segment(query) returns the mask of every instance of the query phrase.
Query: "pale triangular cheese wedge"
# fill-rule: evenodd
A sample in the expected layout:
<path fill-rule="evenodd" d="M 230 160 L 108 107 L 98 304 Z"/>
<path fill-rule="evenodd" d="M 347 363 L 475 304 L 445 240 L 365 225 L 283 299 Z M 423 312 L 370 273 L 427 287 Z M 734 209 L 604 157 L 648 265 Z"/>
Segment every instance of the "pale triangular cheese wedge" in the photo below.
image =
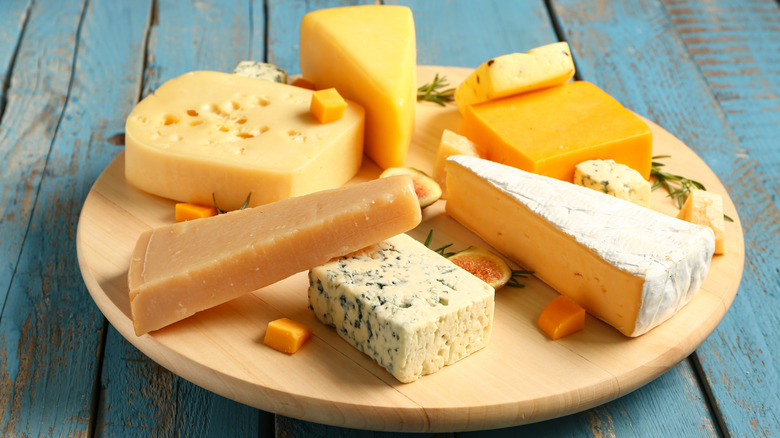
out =
<path fill-rule="evenodd" d="M 300 60 L 302 77 L 311 82 L 319 89 L 334 87 L 344 97 L 359 103 L 366 109 L 365 153 L 382 168 L 403 166 L 413 134 L 416 93 L 416 46 L 414 22 L 411 9 L 400 6 L 364 5 L 317 10 L 306 14 L 301 22 L 301 43 Z"/>

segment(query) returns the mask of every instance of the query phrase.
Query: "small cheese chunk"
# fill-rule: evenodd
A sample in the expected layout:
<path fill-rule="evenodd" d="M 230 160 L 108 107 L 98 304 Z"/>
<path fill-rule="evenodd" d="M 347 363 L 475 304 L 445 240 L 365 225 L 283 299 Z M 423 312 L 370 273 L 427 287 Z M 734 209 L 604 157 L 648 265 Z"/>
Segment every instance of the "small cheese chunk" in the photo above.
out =
<path fill-rule="evenodd" d="M 434 180 L 438 183 L 442 190 L 442 198 L 446 199 L 446 168 L 445 166 L 447 158 L 454 155 L 464 155 L 477 157 L 481 156 L 478 146 L 465 137 L 447 129 L 444 129 L 442 135 L 440 143 L 437 151 L 432 174 Z"/>
<path fill-rule="evenodd" d="M 537 321 L 538 327 L 549 336 L 553 341 L 567 336 L 583 329 L 584 327 L 586 313 L 584 309 L 563 294 L 557 297 L 544 308 Z"/>
<path fill-rule="evenodd" d="M 310 107 L 310 111 L 320 123 L 329 123 L 338 120 L 342 117 L 347 106 L 346 102 L 341 96 L 335 88 L 314 91 Z"/>
<path fill-rule="evenodd" d="M 617 163 L 613 160 L 590 160 L 577 164 L 575 168 L 574 183 L 586 187 L 632 202 L 645 207 L 650 207 L 651 184 L 635 170 L 627 166 Z"/>
<path fill-rule="evenodd" d="M 413 17 L 410 9 L 404 6 L 386 5 L 361 5 L 317 10 L 306 14 L 301 23 L 300 63 L 302 76 L 321 88 L 335 87 L 346 98 L 356 101 L 366 109 L 365 153 L 382 169 L 404 166 L 413 133 L 416 98 L 416 43 Z"/>
<path fill-rule="evenodd" d="M 129 183 L 146 192 L 178 201 L 206 205 L 212 204 L 215 196 L 222 210 L 239 209 L 251 192 L 250 207 L 343 185 L 355 175 L 361 167 L 364 113 L 362 107 L 350 101 L 343 118 L 324 126 L 309 114 L 312 91 L 290 85 L 217 72 L 190 72 L 166 82 L 134 108 L 126 122 L 125 177 Z"/>
<path fill-rule="evenodd" d="M 139 335 L 158 329 L 187 317 L 326 262 L 332 258 L 349 253 L 415 227 L 421 221 L 421 212 L 411 178 L 407 176 L 395 176 L 284 200 L 258 207 L 239 210 L 209 218 L 172 224 L 141 233 L 133 253 L 128 275 L 130 306 L 135 332 Z"/>
<path fill-rule="evenodd" d="M 461 134 L 486 148 L 486 158 L 530 172 L 572 182 L 576 164 L 590 159 L 611 159 L 637 170 L 644 179 L 649 179 L 651 164 L 652 134 L 648 126 L 609 95 L 589 82 L 576 81 L 561 85 L 468 106 L 462 123 Z"/>
<path fill-rule="evenodd" d="M 692 224 L 605 194 L 566 182 L 530 173 L 508 166 L 472 157 L 455 156 L 448 159 L 448 180 L 449 196 L 445 209 L 451 216 L 481 237 L 505 256 L 528 269 L 553 288 L 627 336 L 640 336 L 671 317 L 694 296 L 707 274 L 715 246 L 714 235 L 709 228 Z"/>
<path fill-rule="evenodd" d="M 309 327 L 287 318 L 281 318 L 276 320 L 269 322 L 264 339 L 264 343 L 270 347 L 287 354 L 292 354 L 298 351 L 303 345 L 312 335 L 312 331 Z"/>
<path fill-rule="evenodd" d="M 565 83 L 575 75 L 575 68 L 569 46 L 566 42 L 558 42 L 533 49 L 525 53 L 514 53 L 501 56 L 486 61 L 471 73 L 457 88 L 455 92 L 455 100 L 461 113 L 470 105 L 490 100 Z"/>
<path fill-rule="evenodd" d="M 401 234 L 355 253 L 336 259 L 310 271 L 309 301 L 314 314 L 324 323 L 335 327 L 339 335 L 353 346 L 373 359 L 401 382 L 408 383 L 453 363 L 486 346 L 491 333 L 494 309 L 494 290 L 490 286 L 405 234 Z"/>
<path fill-rule="evenodd" d="M 725 225 L 722 195 L 702 190 L 693 189 L 691 191 L 677 217 L 678 218 L 696 224 L 707 226 L 712 229 L 715 235 L 715 254 L 723 254 L 726 252 Z"/>
<path fill-rule="evenodd" d="M 316 90 L 316 86 L 312 83 L 304 78 L 298 77 L 291 84 L 291 85 L 312 90 Z"/>
<path fill-rule="evenodd" d="M 177 222 L 215 216 L 219 213 L 214 206 L 208 206 L 186 203 L 175 203 L 175 218 Z"/>
<path fill-rule="evenodd" d="M 250 78 L 267 80 L 283 84 L 287 82 L 287 75 L 286 71 L 273 64 L 253 61 L 241 61 L 236 67 L 233 72 L 233 74 Z"/>

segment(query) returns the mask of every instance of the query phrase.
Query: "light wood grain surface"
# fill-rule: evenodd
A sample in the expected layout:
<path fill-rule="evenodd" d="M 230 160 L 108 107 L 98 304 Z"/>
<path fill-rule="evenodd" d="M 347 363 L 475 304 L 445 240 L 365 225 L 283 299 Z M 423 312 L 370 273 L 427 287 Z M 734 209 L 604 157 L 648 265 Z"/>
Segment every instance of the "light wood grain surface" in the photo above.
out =
<path fill-rule="evenodd" d="M 264 410 L 321 423 L 365 429 L 411 431 L 475 430 L 524 424 L 584 410 L 624 395 L 667 371 L 697 347 L 714 329 L 732 302 L 741 277 L 744 251 L 738 216 L 730 199 L 715 175 L 687 146 L 653 123 L 654 154 L 671 155 L 667 167 L 703 182 L 711 191 L 725 195 L 727 214 L 736 220 L 728 224 L 728 253 L 714 258 L 709 275 L 696 297 L 675 317 L 642 337 L 630 339 L 590 316 L 584 331 L 557 342 L 551 341 L 534 325 L 540 311 L 557 293 L 533 277 L 525 281 L 525 289 L 505 287 L 497 292 L 495 326 L 489 348 L 412 384 L 401 384 L 372 361 L 339 338 L 334 330 L 318 322 L 308 309 L 306 290 L 309 284 L 305 272 L 148 335 L 135 337 L 130 320 L 126 277 L 130 254 L 141 231 L 173 221 L 173 202 L 141 192 L 125 183 L 122 154 L 107 167 L 87 197 L 80 220 L 77 239 L 80 265 L 89 291 L 102 312 L 123 336 L 155 361 L 183 377 L 214 392 Z M 417 104 L 417 123 L 408 165 L 430 171 L 442 129 L 459 130 L 460 116 L 455 105 Z M 433 247 L 452 242 L 454 249 L 486 244 L 444 213 L 444 200 L 424 210 L 423 222 L 409 234 L 421 241 L 434 229 Z M 300 352 L 290 357 L 262 345 L 266 323 L 283 315 L 313 327 L 315 335 Z M 443 74 L 457 84 L 470 70 L 460 68 L 430 66 L 418 68 L 420 83 L 429 82 L 435 73 Z M 677 207 L 660 189 L 653 194 L 653 205 L 659 210 L 674 215 Z M 356 181 L 378 177 L 379 169 L 367 160 Z"/>

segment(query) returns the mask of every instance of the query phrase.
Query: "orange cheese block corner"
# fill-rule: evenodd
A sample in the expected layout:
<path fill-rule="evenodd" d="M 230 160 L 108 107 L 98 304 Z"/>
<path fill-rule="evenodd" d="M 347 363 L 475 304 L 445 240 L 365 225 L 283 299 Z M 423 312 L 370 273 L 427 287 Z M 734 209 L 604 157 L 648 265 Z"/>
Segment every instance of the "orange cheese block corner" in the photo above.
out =
<path fill-rule="evenodd" d="M 298 351 L 308 339 L 312 336 L 312 332 L 311 328 L 287 318 L 282 318 L 269 322 L 266 333 L 264 337 L 264 343 L 274 349 L 288 354 L 292 354 Z"/>
<path fill-rule="evenodd" d="M 650 175 L 652 152 L 652 133 L 646 124 L 609 95 L 590 82 L 576 81 L 557 86 L 467 106 L 460 133 L 485 148 L 489 160 L 512 166 L 530 172 L 572 182 L 576 165 L 581 162 L 594 159 L 610 159 L 635 169 L 647 180 Z"/>
<path fill-rule="evenodd" d="M 136 334 L 141 335 L 181 320 L 198 312 L 218 305 L 324 263 L 335 257 L 344 255 L 414 228 L 421 220 L 421 212 L 411 176 L 399 175 L 315 193 L 199 220 L 175 223 L 141 233 L 133 253 L 128 274 L 129 296 L 132 320 Z"/>

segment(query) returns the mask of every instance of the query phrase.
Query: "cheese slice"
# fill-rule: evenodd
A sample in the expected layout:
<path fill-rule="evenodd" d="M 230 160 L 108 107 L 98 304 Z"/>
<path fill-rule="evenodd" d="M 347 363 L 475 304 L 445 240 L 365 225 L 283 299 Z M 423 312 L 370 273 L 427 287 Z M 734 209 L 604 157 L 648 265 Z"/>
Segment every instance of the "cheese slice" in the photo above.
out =
<path fill-rule="evenodd" d="M 315 84 L 318 89 L 335 87 L 341 95 L 362 105 L 366 111 L 365 153 L 381 168 L 399 167 L 404 165 L 413 132 L 416 100 L 416 45 L 414 23 L 411 9 L 401 6 L 377 5 L 363 5 L 316 10 L 305 15 L 301 23 L 300 61 L 302 77 Z"/>
<path fill-rule="evenodd" d="M 558 42 L 536 48 L 524 53 L 513 53 L 493 58 L 483 63 L 468 76 L 456 89 L 454 98 L 461 113 L 470 105 L 490 100 L 561 84 L 565 83 L 575 75 L 575 68 L 568 42 Z"/>
<path fill-rule="evenodd" d="M 587 188 L 474 157 L 456 156 L 448 160 L 448 199 L 445 209 L 453 218 L 473 231 L 507 257 L 528 269 L 552 287 L 627 336 L 640 336 L 672 316 L 694 296 L 707 274 L 715 245 L 713 233 L 709 228 L 689 223 L 614 197 Z"/>
<path fill-rule="evenodd" d="M 693 223 L 710 227 L 713 231 L 715 235 L 715 254 L 724 254 L 726 251 L 726 234 L 722 195 L 702 190 L 692 189 L 683 206 L 677 216 L 677 218 Z"/>
<path fill-rule="evenodd" d="M 166 82 L 134 108 L 126 122 L 125 177 L 130 184 L 149 193 L 178 201 L 213 206 L 213 196 L 222 210 L 239 209 L 251 192 L 250 207 L 322 190 L 339 187 L 351 179 L 361 167 L 364 113 L 362 107 L 350 101 L 342 118 L 326 125 L 321 124 L 309 113 L 312 91 L 290 85 L 218 72 L 199 71 L 185 74 Z"/>
<path fill-rule="evenodd" d="M 411 178 L 407 176 L 396 176 L 324 191 L 213 217 L 168 225 L 142 233 L 134 250 L 128 274 L 130 307 L 136 335 L 155 330 L 222 303 L 328 261 L 415 227 L 421 221 L 421 212 Z"/>
<path fill-rule="evenodd" d="M 310 281 L 309 300 L 312 310 L 319 320 L 336 328 L 337 333 L 350 344 L 376 361 L 401 382 L 407 383 L 452 364 L 487 346 L 493 325 L 494 303 L 494 288 L 407 235 L 401 234 L 313 269 L 309 273 Z"/>
<path fill-rule="evenodd" d="M 613 98 L 593 84 L 585 81 L 577 81 L 468 106 L 465 113 L 460 133 L 486 148 L 486 158 L 531 172 L 572 182 L 576 164 L 591 159 L 611 159 L 637 170 L 644 179 L 649 179 L 652 157 L 652 133 L 647 125 Z"/>

